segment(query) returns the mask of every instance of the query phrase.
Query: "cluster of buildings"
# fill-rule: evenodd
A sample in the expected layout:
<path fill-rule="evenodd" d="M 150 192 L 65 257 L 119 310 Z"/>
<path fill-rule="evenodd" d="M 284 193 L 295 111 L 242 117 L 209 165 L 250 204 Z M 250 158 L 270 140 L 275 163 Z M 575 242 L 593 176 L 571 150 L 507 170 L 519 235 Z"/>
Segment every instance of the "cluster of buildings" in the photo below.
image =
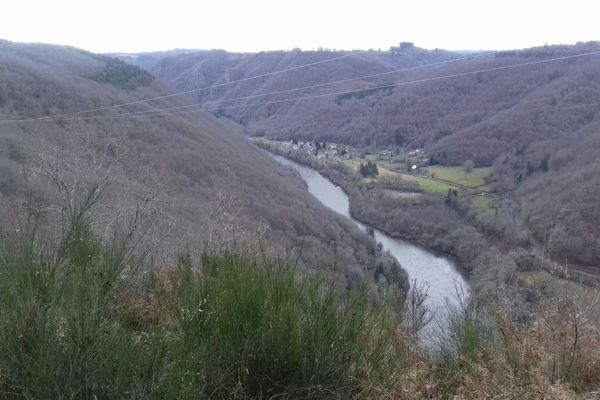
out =
<path fill-rule="evenodd" d="M 322 159 L 324 158 L 336 161 L 341 161 L 345 159 L 350 159 L 351 155 L 351 150 L 346 147 L 334 144 L 327 144 L 326 142 L 312 141 L 303 141 L 292 140 L 288 141 L 284 141 L 280 144 L 284 147 L 291 148 L 291 149 L 304 152 L 318 159 Z"/>
<path fill-rule="evenodd" d="M 329 144 L 325 142 L 315 141 L 290 140 L 279 142 L 282 147 L 292 149 L 306 154 L 318 159 L 322 159 L 328 161 L 335 161 L 340 162 L 351 159 L 356 151 L 350 147 L 337 144 Z M 404 163 L 406 165 L 408 172 L 419 173 L 421 168 L 428 166 L 430 161 L 423 149 L 418 148 L 407 151 L 398 149 L 388 149 L 379 150 L 376 154 L 378 160 Z"/>
<path fill-rule="evenodd" d="M 420 168 L 428 166 L 430 161 L 423 149 L 418 148 L 407 151 L 409 152 L 400 151 L 399 148 L 395 150 L 385 149 L 378 151 L 377 156 L 378 160 L 398 162 L 405 163 L 409 172 L 417 173 Z"/>

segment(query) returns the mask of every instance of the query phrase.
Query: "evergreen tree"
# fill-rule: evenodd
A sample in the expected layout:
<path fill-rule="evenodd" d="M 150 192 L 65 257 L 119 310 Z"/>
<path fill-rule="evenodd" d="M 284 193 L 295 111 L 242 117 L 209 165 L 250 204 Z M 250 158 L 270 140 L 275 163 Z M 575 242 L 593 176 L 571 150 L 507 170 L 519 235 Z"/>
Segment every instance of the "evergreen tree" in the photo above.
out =
<path fill-rule="evenodd" d="M 359 167 L 359 171 L 363 177 L 367 177 L 374 178 L 379 174 L 378 169 L 376 164 L 370 161 L 368 161 L 366 165 L 361 163 Z"/>
<path fill-rule="evenodd" d="M 359 167 L 359 171 L 362 176 L 365 177 L 367 176 L 367 173 L 365 165 L 361 163 Z"/>

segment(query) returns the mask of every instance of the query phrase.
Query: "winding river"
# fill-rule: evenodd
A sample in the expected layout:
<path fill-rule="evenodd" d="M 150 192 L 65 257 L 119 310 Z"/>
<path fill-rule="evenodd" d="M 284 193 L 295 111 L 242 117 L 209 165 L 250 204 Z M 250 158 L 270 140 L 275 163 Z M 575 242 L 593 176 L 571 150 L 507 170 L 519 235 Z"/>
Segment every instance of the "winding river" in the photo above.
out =
<path fill-rule="evenodd" d="M 455 305 L 469 293 L 469 287 L 463 276 L 458 271 L 453 261 L 445 257 L 439 256 L 423 248 L 406 241 L 393 238 L 375 228 L 374 232 L 375 240 L 397 260 L 408 274 L 412 285 L 416 282 L 416 287 L 425 287 L 427 291 L 427 306 L 433 314 L 434 320 L 430 325 L 427 334 L 434 334 L 444 327 L 449 305 Z M 310 193 L 326 206 L 336 212 L 350 219 L 362 230 L 366 230 L 366 225 L 354 219 L 350 214 L 349 199 L 343 190 L 313 169 L 277 155 L 271 155 L 280 163 L 290 167 L 297 171 L 306 183 Z"/>

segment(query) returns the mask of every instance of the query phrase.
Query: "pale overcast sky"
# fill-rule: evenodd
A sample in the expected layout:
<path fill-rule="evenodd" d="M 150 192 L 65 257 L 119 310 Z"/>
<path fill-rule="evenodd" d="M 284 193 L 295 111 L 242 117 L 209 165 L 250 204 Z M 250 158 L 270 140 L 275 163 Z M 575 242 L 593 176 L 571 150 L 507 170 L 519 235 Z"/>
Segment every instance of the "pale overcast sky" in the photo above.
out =
<path fill-rule="evenodd" d="M 252 51 L 299 48 L 314 49 L 321 47 L 340 49 L 388 48 L 402 41 L 412 41 L 419 47 L 453 49 L 508 49 L 560 43 L 570 44 L 579 41 L 600 40 L 599 5 L 595 0 L 536 1 L 520 0 L 480 1 L 472 0 L 357 1 L 349 0 L 243 0 L 156 1 L 100 0 L 96 1 L 74 0 L 4 0 L 0 16 L 0 38 L 21 42 L 40 42 L 70 45 L 97 52 L 138 52 L 178 48 L 211 49 L 217 48 L 233 51 Z"/>

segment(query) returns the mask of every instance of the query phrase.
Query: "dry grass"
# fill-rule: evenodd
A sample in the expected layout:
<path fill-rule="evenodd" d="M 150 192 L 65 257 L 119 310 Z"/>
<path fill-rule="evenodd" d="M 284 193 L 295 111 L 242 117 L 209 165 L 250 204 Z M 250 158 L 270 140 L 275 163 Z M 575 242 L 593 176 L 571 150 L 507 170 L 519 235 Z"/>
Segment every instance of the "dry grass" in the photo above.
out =
<path fill-rule="evenodd" d="M 477 188 L 485 184 L 485 179 L 491 174 L 491 168 L 487 167 L 477 168 L 473 168 L 471 172 L 466 172 L 463 167 L 451 167 L 433 166 L 427 168 L 427 171 L 439 179 L 451 182 L 452 183 L 470 188 Z"/>

